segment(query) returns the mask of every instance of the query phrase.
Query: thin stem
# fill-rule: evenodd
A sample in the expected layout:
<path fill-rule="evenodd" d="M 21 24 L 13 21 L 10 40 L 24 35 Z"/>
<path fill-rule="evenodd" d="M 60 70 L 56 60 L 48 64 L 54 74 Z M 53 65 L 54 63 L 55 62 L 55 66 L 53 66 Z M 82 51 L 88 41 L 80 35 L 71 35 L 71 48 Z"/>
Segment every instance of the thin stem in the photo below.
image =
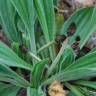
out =
<path fill-rule="evenodd" d="M 56 42 L 54 41 L 52 41 L 50 42 L 39 49 L 37 53 L 39 53 L 44 50 L 48 48 Z"/>
<path fill-rule="evenodd" d="M 29 55 L 33 57 L 32 58 L 38 61 L 41 61 L 41 59 L 31 52 L 29 52 Z"/>

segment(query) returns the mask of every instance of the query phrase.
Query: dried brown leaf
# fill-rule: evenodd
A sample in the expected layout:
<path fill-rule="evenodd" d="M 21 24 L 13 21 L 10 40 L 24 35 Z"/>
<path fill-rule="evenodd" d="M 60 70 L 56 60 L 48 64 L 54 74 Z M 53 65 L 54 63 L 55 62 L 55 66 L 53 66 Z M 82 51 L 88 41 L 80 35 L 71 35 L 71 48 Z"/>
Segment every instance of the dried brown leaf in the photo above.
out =
<path fill-rule="evenodd" d="M 66 96 L 66 93 L 64 89 L 63 90 L 63 85 L 58 81 L 54 81 L 49 87 L 48 94 L 49 92 L 49 96 Z"/>

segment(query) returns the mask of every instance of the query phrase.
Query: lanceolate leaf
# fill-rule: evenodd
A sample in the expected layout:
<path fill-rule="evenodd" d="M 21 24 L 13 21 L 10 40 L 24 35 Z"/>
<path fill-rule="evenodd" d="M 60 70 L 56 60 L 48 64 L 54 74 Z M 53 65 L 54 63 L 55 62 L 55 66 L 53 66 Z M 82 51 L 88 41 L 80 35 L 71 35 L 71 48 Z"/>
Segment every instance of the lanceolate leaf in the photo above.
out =
<path fill-rule="evenodd" d="M 0 64 L 4 64 L 12 67 L 17 67 L 26 69 L 32 71 L 32 66 L 29 64 L 28 64 L 15 54 L 9 47 L 4 44 L 5 43 L 0 42 Z"/>
<path fill-rule="evenodd" d="M 14 19 L 16 12 L 15 10 L 9 1 L 4 0 L 0 0 L 0 17 L 2 22 L 2 26 L 6 35 L 10 41 L 16 41 L 20 42 L 21 40 L 20 35 L 17 30 L 15 24 L 14 20 L 15 18 Z M 7 8 L 7 12 L 6 10 Z M 7 18 L 6 19 L 6 17 L 7 17 Z"/>
<path fill-rule="evenodd" d="M 94 81 L 82 80 L 78 80 L 80 81 L 75 82 L 75 84 L 80 85 L 94 89 L 96 89 L 96 82 Z"/>
<path fill-rule="evenodd" d="M 80 89 L 76 86 L 72 85 L 68 83 L 65 83 L 65 86 L 72 91 L 73 94 L 74 92 L 74 95 L 79 96 L 85 96 L 81 93 L 83 92 L 80 92 Z"/>
<path fill-rule="evenodd" d="M 10 0 L 13 5 L 15 8 L 20 17 L 24 24 L 27 31 L 28 32 L 24 32 L 24 33 L 27 39 L 28 37 L 30 42 L 29 41 L 30 46 L 29 44 L 31 50 L 35 55 L 36 53 L 36 47 L 35 42 L 34 27 L 34 20 L 35 22 L 34 17 L 35 15 L 34 11 L 34 7 L 33 0 L 26 0 L 28 1 L 24 0 L 23 1 L 21 0 Z"/>
<path fill-rule="evenodd" d="M 96 55 L 96 51 L 92 53 L 90 53 L 87 55 L 79 59 L 74 63 L 70 65 L 69 64 L 69 68 L 68 66 L 65 70 L 63 70 L 50 78 L 48 78 L 50 79 L 44 82 L 46 83 L 47 82 L 48 83 L 53 81 L 53 80 L 68 81 L 72 80 L 76 80 L 89 77 L 90 78 L 96 76 L 96 57 L 95 59 Z"/>
<path fill-rule="evenodd" d="M 39 85 L 40 87 L 40 82 L 42 78 L 42 75 L 44 71 L 45 66 L 48 62 L 47 58 L 46 60 L 43 60 L 35 64 L 35 65 L 33 69 L 32 76 L 32 85 L 34 88 L 38 88 Z"/>
<path fill-rule="evenodd" d="M 36 89 L 34 88 L 27 88 L 27 96 L 46 96 L 46 95 L 41 89 L 41 88 Z"/>
<path fill-rule="evenodd" d="M 46 19 L 44 11 L 44 9 L 40 0 L 33 0 L 34 2 L 35 8 L 40 22 L 44 35 L 47 43 L 50 41 L 48 30 Z M 42 19 L 42 17 L 43 17 L 43 18 Z"/>
<path fill-rule="evenodd" d="M 58 62 L 59 62 L 60 59 L 63 53 L 67 47 L 67 42 L 69 40 L 67 40 L 65 41 L 64 41 L 60 50 L 57 56 L 51 65 L 49 70 L 48 71 L 48 75 L 50 75 L 56 67 Z"/>
<path fill-rule="evenodd" d="M 64 69 L 66 69 L 66 67 L 67 67 L 75 61 L 75 54 L 73 50 L 70 46 L 68 46 L 63 53 L 63 54 L 60 60 L 60 64 L 58 64 L 59 66 L 57 67 L 61 68 L 58 70 L 60 71 Z"/>
<path fill-rule="evenodd" d="M 96 30 L 95 25 L 96 27 L 96 16 L 95 12 L 96 14 L 95 10 L 96 11 L 94 7 L 88 7 L 90 8 L 85 8 L 81 9 L 75 13 L 65 22 L 61 32 L 61 34 L 67 34 L 67 30 L 71 23 L 75 23 L 76 25 L 76 32 L 74 33 L 74 37 L 73 35 L 69 42 L 71 45 L 73 43 L 76 37 L 76 36 L 80 36 L 80 48 L 82 48 L 92 33 Z"/>
<path fill-rule="evenodd" d="M 28 9 L 29 21 L 30 27 L 29 27 L 30 41 L 30 47 L 33 54 L 34 52 L 35 56 L 37 52 L 36 51 L 36 46 L 35 39 L 34 26 L 35 21 L 36 17 L 34 5 L 33 0 L 27 0 L 28 5 Z"/>
<path fill-rule="evenodd" d="M 53 15 L 55 14 L 53 13 L 53 9 L 51 9 L 48 11 L 48 9 L 47 9 L 47 12 L 52 12 L 53 15 L 51 15 L 49 17 L 46 17 L 47 14 L 49 14 L 49 13 L 47 13 L 44 11 L 44 5 L 45 5 L 45 3 L 48 3 L 44 1 L 44 4 L 42 4 L 40 0 L 33 0 L 34 1 L 35 9 L 36 9 L 37 15 L 40 23 L 41 25 L 41 27 L 43 31 L 44 37 L 46 41 L 46 43 L 49 43 L 50 42 L 50 37 L 51 37 L 50 32 L 49 32 L 49 29 L 52 31 L 54 28 L 53 29 L 54 25 L 53 24 L 54 23 L 54 20 L 53 20 L 53 23 L 51 25 L 49 25 L 50 21 L 52 17 L 52 19 L 54 19 L 54 16 Z M 54 51 L 52 47 L 49 47 L 50 56 L 52 60 L 54 59 L 54 54 L 56 53 Z M 53 5 L 52 4 L 54 3 L 51 0 L 50 3 L 51 4 L 50 7 L 54 8 L 52 7 Z M 52 29 L 50 29 L 50 27 L 52 27 Z M 42 17 L 44 17 L 42 18 Z M 47 21 L 46 20 L 47 19 Z M 47 6 L 48 7 L 48 6 Z M 48 22 L 47 22 L 48 21 Z M 48 25 L 47 25 L 48 24 Z M 48 28 L 49 28 L 49 29 Z M 52 33 L 52 32 L 51 33 Z M 53 32 L 54 33 L 54 32 Z M 52 36 L 53 37 L 53 36 Z"/>
<path fill-rule="evenodd" d="M 96 76 L 96 67 L 95 69 L 93 65 L 93 68 L 80 68 L 74 69 L 70 70 L 72 69 L 65 71 L 64 70 L 54 75 L 42 83 L 44 85 L 49 84 L 55 80 L 58 80 L 62 82 L 66 81 L 75 80 L 87 78 L 91 77 L 89 78 L 94 77 Z M 95 65 L 96 65 L 96 64 L 95 63 Z"/>
<path fill-rule="evenodd" d="M 0 94 L 2 94 L 2 96 L 17 96 L 17 94 L 20 88 L 16 86 L 9 84 L 5 84 L 0 82 Z"/>
<path fill-rule="evenodd" d="M 13 5 L 17 11 L 21 18 L 27 29 L 28 31 L 28 27 L 29 23 L 27 22 L 29 22 L 28 17 L 28 12 L 26 4 L 27 4 L 27 1 L 25 0 L 21 1 L 23 0 L 15 0 L 17 1 L 13 0 L 8 0 L 11 1 Z"/>
<path fill-rule="evenodd" d="M 55 18 L 54 7 L 53 0 L 41 0 L 43 1 L 43 5 L 46 18 L 46 20 L 47 24 L 50 37 L 50 40 L 54 40 L 55 34 L 56 36 L 55 31 Z"/>
<path fill-rule="evenodd" d="M 86 67 L 90 68 L 94 66 L 95 68 L 96 61 L 96 57 L 95 59 L 96 53 L 96 51 L 92 52 L 82 57 L 77 60 L 76 61 L 76 62 L 70 65 L 66 68 L 66 70 L 72 68 L 70 69 L 81 68 L 86 68 Z"/>
<path fill-rule="evenodd" d="M 4 65 L 1 64 L 0 67 L 0 81 L 8 82 L 17 86 L 23 87 L 27 88 L 25 87 L 31 86 L 31 84 L 20 76 L 9 68 L 8 66 Z"/>

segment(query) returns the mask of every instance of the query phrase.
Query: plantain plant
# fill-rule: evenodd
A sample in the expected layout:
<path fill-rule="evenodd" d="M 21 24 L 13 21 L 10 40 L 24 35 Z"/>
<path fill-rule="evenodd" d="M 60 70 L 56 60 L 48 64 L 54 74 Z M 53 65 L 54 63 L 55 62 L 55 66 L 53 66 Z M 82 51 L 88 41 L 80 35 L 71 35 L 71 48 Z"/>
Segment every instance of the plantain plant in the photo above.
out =
<path fill-rule="evenodd" d="M 96 6 L 92 7 L 82 8 L 74 12 L 72 16 L 70 16 L 68 20 L 64 22 L 61 29 L 57 32 L 58 28 L 57 30 L 56 15 L 54 9 L 54 5 L 53 0 L 0 0 L 0 23 L 2 26 L 5 35 L 8 39 L 7 38 L 8 45 L 0 41 L 0 95 L 3 96 L 18 96 L 18 92 L 24 88 L 27 92 L 26 96 L 47 96 L 47 94 L 46 87 L 56 80 L 63 83 L 63 85 L 67 88 L 68 92 L 68 95 L 73 96 L 96 96 L 92 93 L 94 93 L 94 89 L 96 89 L 96 81 L 92 81 L 91 78 L 96 77 L 96 52 L 95 48 L 91 51 L 83 56 L 79 56 L 77 59 L 77 53 L 73 50 L 72 45 L 76 40 L 77 37 L 79 37 L 79 50 L 83 50 L 82 49 L 89 38 L 96 30 Z M 72 23 L 74 23 L 76 27 L 75 31 L 73 35 L 67 37 L 68 31 L 68 29 Z M 56 40 L 58 36 L 66 36 L 66 39 L 61 42 L 56 42 L 59 40 Z M 58 53 L 56 51 L 56 47 L 60 46 L 58 45 L 62 45 Z M 24 72 L 28 74 L 24 74 L 24 73 Z"/>

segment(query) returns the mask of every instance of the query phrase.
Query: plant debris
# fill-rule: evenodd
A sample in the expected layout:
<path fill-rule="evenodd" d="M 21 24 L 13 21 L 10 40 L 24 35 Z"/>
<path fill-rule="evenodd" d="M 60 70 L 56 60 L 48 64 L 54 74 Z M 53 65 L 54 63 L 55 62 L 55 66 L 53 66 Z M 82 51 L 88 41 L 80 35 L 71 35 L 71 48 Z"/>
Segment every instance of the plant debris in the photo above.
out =
<path fill-rule="evenodd" d="M 49 96 L 66 96 L 66 93 L 64 89 L 63 90 L 63 85 L 58 81 L 54 81 L 49 87 L 48 94 L 49 92 Z"/>

